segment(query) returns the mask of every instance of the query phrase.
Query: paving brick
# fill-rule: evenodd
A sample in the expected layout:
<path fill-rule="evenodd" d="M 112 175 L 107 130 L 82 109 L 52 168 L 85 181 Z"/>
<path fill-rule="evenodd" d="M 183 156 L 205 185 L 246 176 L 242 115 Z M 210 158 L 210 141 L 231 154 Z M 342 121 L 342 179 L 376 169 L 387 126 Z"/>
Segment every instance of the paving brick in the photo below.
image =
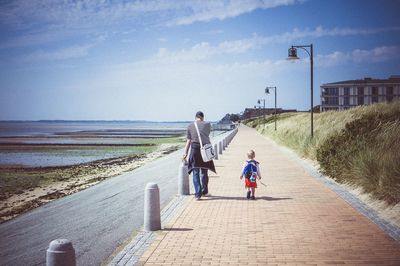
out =
<path fill-rule="evenodd" d="M 218 173 L 210 175 L 209 190 L 211 195 L 198 201 L 191 198 L 178 217 L 174 217 L 166 227 L 174 230 L 164 231 L 162 237 L 158 237 L 139 260 L 143 265 L 362 265 L 400 265 L 400 244 L 381 230 L 378 226 L 347 203 L 345 197 L 327 185 L 328 181 L 323 181 L 311 175 L 299 164 L 268 139 L 258 134 L 255 130 L 242 126 L 237 135 L 221 157 L 215 162 Z M 238 178 L 248 149 L 255 149 L 256 159 L 261 163 L 262 181 L 266 186 L 258 184 L 255 201 L 245 199 L 244 181 Z"/>

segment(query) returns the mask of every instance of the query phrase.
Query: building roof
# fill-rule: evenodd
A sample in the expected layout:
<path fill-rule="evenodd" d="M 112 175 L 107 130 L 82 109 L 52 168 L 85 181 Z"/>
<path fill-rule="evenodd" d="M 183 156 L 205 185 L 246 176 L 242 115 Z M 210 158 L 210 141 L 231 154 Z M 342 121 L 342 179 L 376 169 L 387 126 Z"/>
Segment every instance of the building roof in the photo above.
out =
<path fill-rule="evenodd" d="M 337 85 L 359 85 L 378 84 L 400 84 L 400 75 L 393 75 L 386 79 L 375 79 L 367 77 L 363 79 L 353 80 L 349 80 L 336 82 L 323 84 L 321 87 Z"/>

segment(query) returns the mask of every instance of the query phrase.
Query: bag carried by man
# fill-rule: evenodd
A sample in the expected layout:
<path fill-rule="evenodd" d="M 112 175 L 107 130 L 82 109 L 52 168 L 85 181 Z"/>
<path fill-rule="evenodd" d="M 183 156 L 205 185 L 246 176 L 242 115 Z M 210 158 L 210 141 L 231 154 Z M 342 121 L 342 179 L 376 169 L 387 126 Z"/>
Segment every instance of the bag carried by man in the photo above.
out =
<path fill-rule="evenodd" d="M 215 157 L 215 152 L 213 148 L 212 144 L 205 144 L 203 147 L 202 141 L 198 127 L 197 123 L 195 121 L 194 124 L 198 135 L 201 148 L 200 149 L 201 155 L 204 162 L 207 162 L 213 160 Z"/>

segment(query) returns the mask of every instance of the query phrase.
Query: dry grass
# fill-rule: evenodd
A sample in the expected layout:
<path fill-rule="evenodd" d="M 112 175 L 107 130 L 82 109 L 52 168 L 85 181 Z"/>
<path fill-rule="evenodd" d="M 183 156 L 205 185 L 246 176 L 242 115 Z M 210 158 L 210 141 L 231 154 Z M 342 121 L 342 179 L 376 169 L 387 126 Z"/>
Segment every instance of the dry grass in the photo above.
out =
<path fill-rule="evenodd" d="M 382 200 L 391 205 L 399 204 L 400 198 L 400 101 L 389 104 L 384 103 L 354 108 L 346 111 L 328 112 L 314 114 L 314 138 L 310 139 L 310 113 L 284 114 L 279 116 L 278 125 L 278 130 L 274 132 L 274 123 L 271 117 L 258 123 L 257 119 L 246 122 L 251 126 L 255 127 L 261 132 L 271 137 L 280 143 L 293 149 L 302 156 L 319 162 L 322 171 L 339 182 L 362 188 L 363 192 L 370 194 L 376 199 Z"/>

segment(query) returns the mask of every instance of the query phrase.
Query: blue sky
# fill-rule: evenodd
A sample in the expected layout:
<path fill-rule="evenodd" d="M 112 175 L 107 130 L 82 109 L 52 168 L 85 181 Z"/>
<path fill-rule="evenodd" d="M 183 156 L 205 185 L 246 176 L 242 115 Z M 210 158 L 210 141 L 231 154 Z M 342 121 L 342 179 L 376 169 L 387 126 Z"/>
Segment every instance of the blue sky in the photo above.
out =
<path fill-rule="evenodd" d="M 319 105 L 319 86 L 324 83 L 367 77 L 384 78 L 400 72 L 400 1 L 318 0 L 168 1 L 155 0 L 141 1 L 101 1 L 7 0 L 0 3 L 0 120 L 77 119 L 139 119 L 163 121 L 190 120 L 198 109 L 204 111 L 207 120 L 218 120 L 227 113 L 236 113 L 255 105 L 258 99 L 265 98 L 267 107 L 273 107 L 273 95 L 264 95 L 265 86 L 278 86 L 278 107 L 306 110 L 310 104 L 310 66 L 307 53 L 299 50 L 298 55 L 303 59 L 293 63 L 286 60 L 288 48 L 292 45 L 314 44 L 314 102 Z"/>

